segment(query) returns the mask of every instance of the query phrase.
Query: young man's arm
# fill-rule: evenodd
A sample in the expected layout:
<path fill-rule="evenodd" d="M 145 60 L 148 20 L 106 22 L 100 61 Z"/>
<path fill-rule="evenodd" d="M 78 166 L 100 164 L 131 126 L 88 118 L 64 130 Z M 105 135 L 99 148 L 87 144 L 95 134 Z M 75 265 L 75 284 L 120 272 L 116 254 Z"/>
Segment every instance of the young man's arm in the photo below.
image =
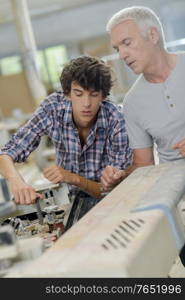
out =
<path fill-rule="evenodd" d="M 34 203 L 37 197 L 41 197 L 41 195 L 35 191 L 32 187 L 27 184 L 15 168 L 14 163 L 21 163 L 25 161 L 29 157 L 30 153 L 36 149 L 39 144 L 41 138 L 46 132 L 47 128 L 51 128 L 51 121 L 49 117 L 49 103 L 47 99 L 41 103 L 41 104 L 32 116 L 31 119 L 14 134 L 8 142 L 4 145 L 0 151 L 0 174 L 7 179 L 9 183 L 10 189 L 14 197 L 16 203 L 23 204 L 29 204 Z"/>
<path fill-rule="evenodd" d="M 36 192 L 30 185 L 26 184 L 24 180 L 16 169 L 14 165 L 14 163 L 12 159 L 9 155 L 0 155 L 0 172 L 4 178 L 5 177 L 8 180 L 10 188 L 11 191 L 14 197 L 15 202 L 19 204 L 31 204 L 35 202 L 36 198 L 42 198 L 42 195 Z"/>
<path fill-rule="evenodd" d="M 124 170 L 120 170 L 111 166 L 108 166 L 103 170 L 101 178 L 101 182 L 104 192 L 109 191 L 112 189 L 119 183 L 136 169 L 136 168 L 145 166 L 152 165 L 154 164 L 154 160 L 153 149 L 152 147 L 148 148 L 138 149 L 133 150 L 133 163 L 131 166 Z"/>
<path fill-rule="evenodd" d="M 79 187 L 82 190 L 87 193 L 91 196 L 98 199 L 102 198 L 103 195 L 100 193 L 102 193 L 101 184 L 97 182 L 88 179 L 79 175 L 66 170 L 61 167 L 55 165 L 44 169 L 43 172 L 44 176 L 50 181 L 54 183 L 65 183 Z"/>

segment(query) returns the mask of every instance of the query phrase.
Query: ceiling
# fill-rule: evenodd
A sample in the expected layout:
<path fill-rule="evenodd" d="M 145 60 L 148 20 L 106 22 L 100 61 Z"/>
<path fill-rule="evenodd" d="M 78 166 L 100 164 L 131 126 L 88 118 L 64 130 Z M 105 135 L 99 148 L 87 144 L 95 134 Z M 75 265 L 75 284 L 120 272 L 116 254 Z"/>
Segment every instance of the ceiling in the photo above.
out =
<path fill-rule="evenodd" d="M 147 6 L 154 10 L 159 16 L 164 26 L 167 39 L 167 41 L 171 41 L 185 37 L 185 0 L 100 0 L 27 0 L 28 8 L 31 18 L 32 25 L 37 47 L 40 49 L 56 45 L 65 44 L 72 48 L 77 47 L 81 41 L 88 40 L 98 37 L 106 36 L 106 24 L 110 17 L 116 12 L 125 7 L 135 5 L 142 5 Z M 27 1 L 25 0 L 0 0 L 0 46 L 0 57 L 15 55 L 19 53 L 19 44 L 11 6 L 11 2 L 15 1 Z"/>
<path fill-rule="evenodd" d="M 32 17 L 45 15 L 53 13 L 57 11 L 62 11 L 90 4 L 90 3 L 101 2 L 106 0 L 27 0 L 27 3 L 30 14 Z M 12 12 L 11 3 L 13 1 L 18 1 L 16 0 L 0 0 L 0 23 L 5 23 L 9 22 L 13 20 L 13 16 Z"/>

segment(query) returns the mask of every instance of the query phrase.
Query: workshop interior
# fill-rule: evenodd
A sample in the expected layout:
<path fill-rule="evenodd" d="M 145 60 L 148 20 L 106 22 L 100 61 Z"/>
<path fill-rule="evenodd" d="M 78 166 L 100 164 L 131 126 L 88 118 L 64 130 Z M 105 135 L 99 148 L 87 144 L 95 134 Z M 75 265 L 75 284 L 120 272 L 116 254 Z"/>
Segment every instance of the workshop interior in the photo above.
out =
<path fill-rule="evenodd" d="M 53 184 L 43 176 L 42 169 L 55 163 L 55 149 L 49 137 L 43 137 L 37 150 L 32 153 L 24 164 L 17 164 L 17 168 L 27 183 L 33 186 L 37 192 L 43 194 L 43 199 L 38 198 L 34 204 L 28 205 L 16 204 L 6 179 L 0 176 L 0 278 L 10 278 L 77 277 L 126 277 L 166 277 L 185 277 L 185 269 L 179 257 L 185 243 L 185 161 L 180 160 L 162 164 L 158 163 L 157 153 L 155 152 L 155 165 L 139 168 L 121 182 L 79 220 L 75 219 L 72 210 L 75 204 L 80 214 L 80 208 L 84 200 L 81 194 L 70 197 L 68 185 L 64 183 Z M 74 58 L 84 54 L 99 57 L 111 66 L 115 83 L 111 90 L 111 100 L 121 109 L 124 96 L 137 78 L 112 49 L 106 29 L 106 23 L 114 13 L 127 6 L 136 5 L 146 6 L 156 11 L 164 26 L 167 49 L 173 51 L 185 51 L 185 0 L 179 0 L 134 0 L 23 0 L 0 0 L 0 71 L 0 149 L 19 128 L 27 121 L 43 99 L 48 95 L 60 89 L 59 76 L 65 64 Z"/>

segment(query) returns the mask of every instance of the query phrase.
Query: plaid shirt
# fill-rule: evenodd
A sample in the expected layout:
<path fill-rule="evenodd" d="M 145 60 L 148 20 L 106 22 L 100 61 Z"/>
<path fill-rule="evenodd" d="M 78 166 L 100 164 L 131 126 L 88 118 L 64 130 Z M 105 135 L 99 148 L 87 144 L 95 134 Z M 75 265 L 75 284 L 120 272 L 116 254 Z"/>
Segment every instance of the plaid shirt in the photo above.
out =
<path fill-rule="evenodd" d="M 56 164 L 63 167 L 63 168 L 92 180 L 99 181 L 102 171 L 107 165 L 111 165 L 121 169 L 128 167 L 131 163 L 131 159 L 132 155 L 128 145 L 128 138 L 125 129 L 125 123 L 122 115 L 113 103 L 107 100 L 102 102 L 97 118 L 96 122 L 90 130 L 86 143 L 82 149 L 77 129 L 73 123 L 71 102 L 66 99 L 62 92 L 58 92 L 50 95 L 44 100 L 35 112 L 30 120 L 12 136 L 11 140 L 1 149 L 0 154 L 6 154 L 12 157 L 15 162 L 22 162 L 26 160 L 29 155 L 39 144 L 41 138 L 44 134 L 50 137 L 54 145 L 56 152 Z"/>

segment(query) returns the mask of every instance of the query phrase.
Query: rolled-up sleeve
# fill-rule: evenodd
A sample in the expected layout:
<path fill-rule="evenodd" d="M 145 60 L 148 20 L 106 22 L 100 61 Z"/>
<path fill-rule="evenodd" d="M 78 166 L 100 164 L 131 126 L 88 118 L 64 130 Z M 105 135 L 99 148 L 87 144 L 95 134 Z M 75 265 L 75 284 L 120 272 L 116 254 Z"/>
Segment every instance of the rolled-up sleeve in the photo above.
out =
<path fill-rule="evenodd" d="M 4 154 L 8 155 L 12 158 L 14 162 L 23 162 L 27 159 L 31 152 L 35 150 L 39 144 L 40 140 L 43 135 L 47 134 L 48 128 L 49 127 L 51 127 L 51 118 L 49 117 L 49 113 L 47 109 L 47 99 L 42 102 L 42 103 L 39 107 L 35 112 L 30 120 L 13 135 L 9 142 L 5 144 L 3 148 L 0 151 L 0 155 Z"/>

